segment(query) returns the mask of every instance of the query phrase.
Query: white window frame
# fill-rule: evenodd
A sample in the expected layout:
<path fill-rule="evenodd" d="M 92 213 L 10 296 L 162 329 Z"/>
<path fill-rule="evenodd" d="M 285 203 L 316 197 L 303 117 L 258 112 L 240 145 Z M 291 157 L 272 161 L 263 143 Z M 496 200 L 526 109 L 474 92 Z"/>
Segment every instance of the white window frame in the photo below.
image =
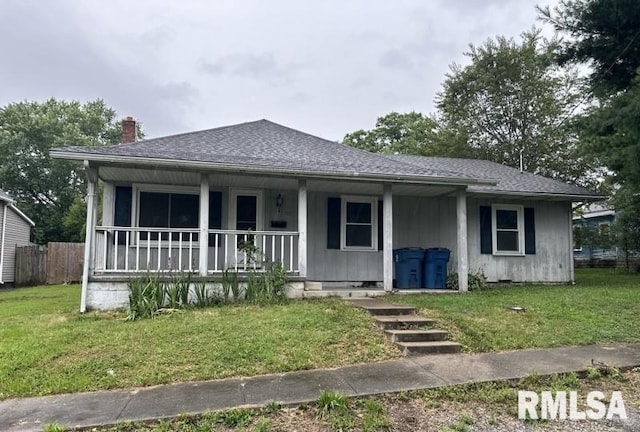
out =
<path fill-rule="evenodd" d="M 520 205 L 494 204 L 492 207 L 492 245 L 493 255 L 504 256 L 525 256 L 524 206 Z M 518 251 L 499 251 L 497 245 L 497 235 L 498 231 L 518 231 Z M 517 230 L 497 230 L 497 212 L 498 210 L 517 211 L 517 222 L 518 226 Z"/>
<path fill-rule="evenodd" d="M 179 194 L 200 195 L 200 189 L 196 187 L 167 185 L 143 184 L 132 184 L 132 202 L 131 215 L 132 227 L 139 228 L 139 204 L 140 192 L 162 193 Z M 140 239 L 140 245 L 146 245 L 148 241 L 157 246 L 157 240 L 144 240 Z M 169 240 L 161 240 L 161 246 L 165 246 L 169 244 Z M 130 241 L 131 246 L 135 244 L 135 238 Z M 194 242 L 194 246 L 197 247 L 197 246 Z M 199 229 L 197 227 L 193 229 Z"/>
<path fill-rule="evenodd" d="M 344 195 L 341 198 L 341 250 L 346 251 L 378 251 L 378 234 L 377 205 L 378 199 L 377 197 Z M 355 203 L 368 203 L 371 207 L 371 247 L 353 246 L 346 246 L 347 204 L 348 202 Z"/>
<path fill-rule="evenodd" d="M 231 188 L 229 193 L 228 216 L 228 223 L 229 229 L 234 230 L 237 222 L 237 200 L 236 202 L 238 196 L 256 196 L 256 210 L 257 214 L 256 227 L 257 225 L 256 231 L 262 231 L 264 228 L 264 209 L 263 190 L 255 189 L 249 189 Z"/>

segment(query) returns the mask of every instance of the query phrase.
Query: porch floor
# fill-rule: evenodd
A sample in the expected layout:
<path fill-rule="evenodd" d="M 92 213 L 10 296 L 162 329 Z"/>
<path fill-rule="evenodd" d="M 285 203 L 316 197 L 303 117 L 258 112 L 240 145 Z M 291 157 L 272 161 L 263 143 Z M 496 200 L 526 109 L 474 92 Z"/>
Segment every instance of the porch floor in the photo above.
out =
<path fill-rule="evenodd" d="M 455 290 L 445 289 L 394 289 L 388 292 L 381 287 L 358 287 L 347 285 L 321 286 L 321 283 L 315 282 L 308 283 L 308 280 L 305 284 L 305 289 L 302 297 L 307 297 L 311 298 L 318 297 L 362 298 L 375 297 L 398 294 L 398 295 L 421 294 L 452 294 L 459 292 Z M 316 288 L 319 284 L 321 288 Z M 309 286 L 314 287 L 309 289 Z"/>

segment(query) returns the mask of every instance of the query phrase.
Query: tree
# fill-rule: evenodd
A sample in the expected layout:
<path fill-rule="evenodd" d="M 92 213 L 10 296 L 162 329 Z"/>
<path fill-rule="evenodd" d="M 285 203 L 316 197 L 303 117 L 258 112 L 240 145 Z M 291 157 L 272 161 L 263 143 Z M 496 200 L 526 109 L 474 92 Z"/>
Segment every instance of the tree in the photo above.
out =
<path fill-rule="evenodd" d="M 489 39 L 479 47 L 471 46 L 466 55 L 471 60 L 468 66 L 452 65 L 436 101 L 446 127 L 469 142 L 474 157 L 485 159 L 515 167 L 520 167 L 521 154 L 525 170 L 580 185 L 592 185 L 598 181 L 593 171 L 593 161 L 586 155 L 581 154 L 577 141 L 576 133 L 569 120 L 579 100 L 579 82 L 575 72 L 561 69 L 553 63 L 553 44 L 543 41 L 538 30 L 522 33 L 521 41 L 500 37 Z"/>
<path fill-rule="evenodd" d="M 43 244 L 49 241 L 71 241 L 83 238 L 82 234 L 77 232 L 80 228 L 73 220 L 82 219 L 83 215 L 81 208 L 85 179 L 83 168 L 74 162 L 62 160 L 52 160 L 48 154 L 52 148 L 73 145 L 91 146 L 118 143 L 121 135 L 121 125 L 112 109 L 106 107 L 102 99 L 86 103 L 58 101 L 51 99 L 43 103 L 33 102 L 12 103 L 0 109 L 0 188 L 8 192 L 16 200 L 17 206 L 33 219 L 36 225 L 32 231 L 32 241 Z"/>
<path fill-rule="evenodd" d="M 636 0 L 565 0 L 552 10 L 548 7 L 538 7 L 541 20 L 551 24 L 558 32 L 570 37 L 559 44 L 555 59 L 561 64 L 576 63 L 591 65 L 590 84 L 591 90 L 598 96 L 606 97 L 629 88 L 635 80 L 640 62 L 640 3 Z"/>
<path fill-rule="evenodd" d="M 616 225 L 620 246 L 627 250 L 631 247 L 640 249 L 637 240 L 640 236 L 640 145 L 640 80 L 638 73 L 640 66 L 640 3 L 635 0 L 577 0 L 562 2 L 552 11 L 548 8 L 539 9 L 542 20 L 551 23 L 557 31 L 570 37 L 560 44 L 555 58 L 560 64 L 573 63 L 586 65 L 590 67 L 588 96 L 594 100 L 594 105 L 580 117 L 581 137 L 585 149 L 601 160 L 613 173 L 613 181 L 616 186 L 614 201 L 618 213 Z"/>
<path fill-rule="evenodd" d="M 391 154 L 396 153 L 429 156 L 454 156 L 463 157 L 468 155 L 468 149 L 465 142 L 456 141 L 455 137 L 442 128 L 437 120 L 431 116 L 427 116 L 417 112 L 403 113 L 392 112 L 384 116 L 378 118 L 374 130 L 360 130 L 347 134 L 344 139 L 345 144 L 376 153 L 384 153 Z"/>

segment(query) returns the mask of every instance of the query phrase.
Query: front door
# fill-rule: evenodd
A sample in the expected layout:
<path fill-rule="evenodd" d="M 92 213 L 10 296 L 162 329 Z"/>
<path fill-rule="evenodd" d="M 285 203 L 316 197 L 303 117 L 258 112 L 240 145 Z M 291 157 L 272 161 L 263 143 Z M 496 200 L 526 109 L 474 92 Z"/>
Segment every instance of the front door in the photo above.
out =
<path fill-rule="evenodd" d="M 239 231 L 230 243 L 234 250 L 232 257 L 235 257 L 238 267 L 247 268 L 248 265 L 259 265 L 262 241 L 261 235 L 251 234 L 247 231 L 257 232 L 263 229 L 262 218 L 263 211 L 262 194 L 260 191 L 246 190 L 234 190 L 231 192 L 230 215 L 229 219 L 231 229 Z"/>

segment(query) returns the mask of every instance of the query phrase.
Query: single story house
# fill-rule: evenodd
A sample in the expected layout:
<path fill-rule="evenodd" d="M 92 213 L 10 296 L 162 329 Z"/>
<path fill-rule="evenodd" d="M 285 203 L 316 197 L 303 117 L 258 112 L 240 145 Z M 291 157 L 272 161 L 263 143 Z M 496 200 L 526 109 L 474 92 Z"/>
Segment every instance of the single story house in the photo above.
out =
<path fill-rule="evenodd" d="M 13 285 L 15 278 L 16 246 L 26 246 L 30 244 L 30 232 L 35 223 L 15 206 L 12 198 L 4 192 L 0 190 L 0 286 L 9 285 Z"/>
<path fill-rule="evenodd" d="M 52 150 L 52 157 L 83 161 L 88 177 L 86 250 L 81 309 L 125 307 L 128 301 L 127 282 L 134 274 L 185 270 L 212 281 L 229 267 L 242 272 L 249 264 L 242 245 L 250 243 L 259 248 L 268 260 L 282 262 L 290 277 L 290 294 L 302 295 L 310 290 L 327 290 L 356 285 L 367 286 L 368 296 L 393 290 L 394 266 L 393 249 L 415 246 L 448 248 L 452 251 L 451 270 L 460 274 L 460 290 L 467 290 L 467 272 L 481 272 L 491 281 L 538 282 L 569 282 L 574 279 L 571 202 L 600 199 L 595 192 L 497 164 L 478 160 L 373 154 L 264 120 L 104 147 L 68 147 Z M 103 182 L 102 222 L 97 226 L 97 182 Z M 135 126 L 130 118 L 122 123 L 125 131 Z"/>

